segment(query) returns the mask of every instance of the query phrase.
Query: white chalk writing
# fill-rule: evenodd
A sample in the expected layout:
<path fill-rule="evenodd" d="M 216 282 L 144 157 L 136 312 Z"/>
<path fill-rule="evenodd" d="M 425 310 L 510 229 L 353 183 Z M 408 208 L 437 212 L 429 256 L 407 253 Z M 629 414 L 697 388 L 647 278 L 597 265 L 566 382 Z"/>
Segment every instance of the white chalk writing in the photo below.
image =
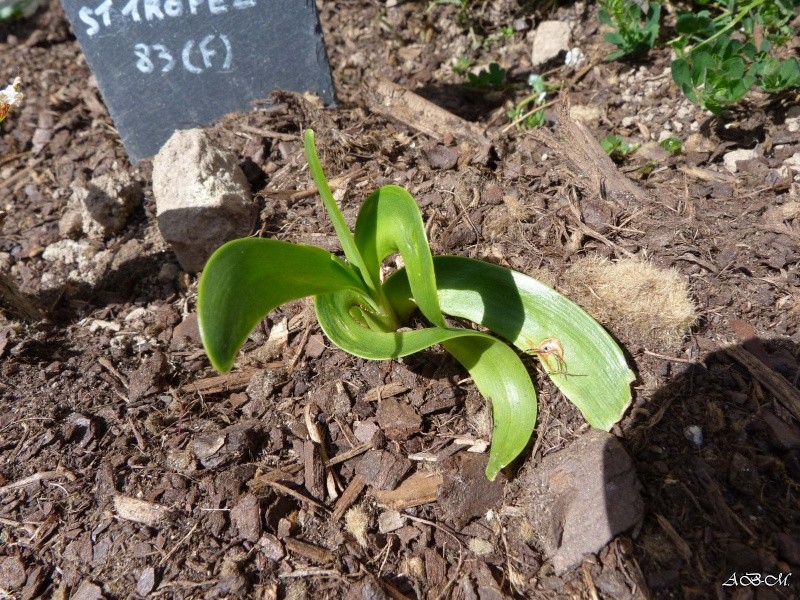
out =
<path fill-rule="evenodd" d="M 224 72 L 231 69 L 233 57 L 231 44 L 227 36 L 223 34 L 207 35 L 198 42 L 189 39 L 180 50 L 180 64 L 188 73 L 199 74 L 212 70 Z M 176 61 L 171 51 L 163 44 L 149 45 L 137 42 L 134 46 L 134 54 L 136 58 L 136 67 L 142 74 L 151 74 L 157 70 L 162 73 L 168 73 L 174 68 Z"/>
<path fill-rule="evenodd" d="M 94 8 L 87 6 L 82 6 L 78 11 L 79 20 L 86 26 L 86 35 L 91 36 L 97 35 L 104 28 L 109 28 L 116 25 L 124 25 L 125 21 L 140 23 L 144 22 L 151 23 L 192 15 L 207 14 L 212 15 L 221 15 L 233 10 L 241 10 L 255 7 L 258 0 L 120 0 L 114 7 L 114 0 L 104 0 Z"/>

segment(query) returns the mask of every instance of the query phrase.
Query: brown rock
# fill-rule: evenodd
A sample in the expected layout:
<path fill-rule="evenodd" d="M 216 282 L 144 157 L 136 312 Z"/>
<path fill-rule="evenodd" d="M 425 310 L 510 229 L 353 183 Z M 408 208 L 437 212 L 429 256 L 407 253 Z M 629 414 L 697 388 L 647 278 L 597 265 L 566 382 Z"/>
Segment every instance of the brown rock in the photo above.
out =
<path fill-rule="evenodd" d="M 525 472 L 519 480 L 525 489 L 522 505 L 528 506 L 528 518 L 539 535 L 545 553 L 552 562 L 557 575 L 562 574 L 580 563 L 586 555 L 598 552 L 616 535 L 635 526 L 642 521 L 644 504 L 640 494 L 640 485 L 630 458 L 616 437 L 603 431 L 592 430 L 561 451 L 545 458 L 540 465 Z"/>
<path fill-rule="evenodd" d="M 212 469 L 227 465 L 244 457 L 255 449 L 261 434 L 260 424 L 256 421 L 246 421 L 223 429 L 217 432 L 210 433 L 196 438 L 192 446 L 195 455 L 204 467 Z"/>
<path fill-rule="evenodd" d="M 423 150 L 430 165 L 435 169 L 448 170 L 454 168 L 458 161 L 459 156 L 457 152 L 441 144 L 438 144 L 427 150 Z"/>

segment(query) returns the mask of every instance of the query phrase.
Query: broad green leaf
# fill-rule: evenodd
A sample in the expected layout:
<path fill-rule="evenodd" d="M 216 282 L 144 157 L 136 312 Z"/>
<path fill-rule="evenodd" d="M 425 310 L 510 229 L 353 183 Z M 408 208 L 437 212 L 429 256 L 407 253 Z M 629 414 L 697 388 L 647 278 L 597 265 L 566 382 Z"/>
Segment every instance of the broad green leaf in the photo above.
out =
<path fill-rule="evenodd" d="M 362 305 L 368 303 L 368 293 L 359 277 L 352 268 L 328 252 L 320 248 L 267 239 L 245 238 L 229 242 L 218 249 L 206 263 L 198 287 L 198 319 L 202 340 L 212 364 L 220 373 L 229 371 L 237 353 L 256 324 L 273 309 L 285 303 L 302 297 L 344 290 L 359 292 Z"/>
<path fill-rule="evenodd" d="M 396 185 L 387 185 L 378 189 L 367 198 L 360 209 L 355 228 L 355 242 L 372 278 L 379 281 L 379 271 L 384 258 L 399 251 L 408 270 L 413 297 L 424 316 L 435 325 L 445 327 L 444 320 L 438 302 L 432 258 L 419 207 L 408 191 Z"/>
<path fill-rule="evenodd" d="M 539 354 L 542 366 L 563 394 L 578 407 L 590 425 L 607 431 L 619 420 L 631 401 L 630 383 L 635 379 L 618 345 L 604 329 L 577 305 L 547 286 L 525 275 L 491 264 L 462 257 L 440 256 L 434 258 L 440 305 L 444 313 L 468 319 L 486 327 L 507 339 L 523 351 L 531 351 L 549 340 L 548 348 L 554 347 L 553 339 L 564 353 L 561 358 L 555 352 Z M 414 307 L 410 302 L 405 271 L 399 271 L 383 284 L 401 319 Z"/>
<path fill-rule="evenodd" d="M 481 394 L 491 401 L 494 425 L 489 460 L 486 471 L 487 477 L 492 481 L 499 471 L 517 457 L 527 445 L 535 425 L 537 413 L 536 395 L 529 375 L 522 362 L 513 350 L 500 340 L 479 332 L 460 328 L 434 327 L 406 331 L 384 332 L 367 329 L 349 317 L 352 307 L 358 304 L 360 298 L 352 292 L 339 292 L 315 297 L 315 306 L 320 326 L 332 342 L 347 352 L 368 359 L 388 359 L 409 355 L 440 343 L 468 370 Z M 407 296 L 404 306 L 406 316 L 415 306 Z"/>

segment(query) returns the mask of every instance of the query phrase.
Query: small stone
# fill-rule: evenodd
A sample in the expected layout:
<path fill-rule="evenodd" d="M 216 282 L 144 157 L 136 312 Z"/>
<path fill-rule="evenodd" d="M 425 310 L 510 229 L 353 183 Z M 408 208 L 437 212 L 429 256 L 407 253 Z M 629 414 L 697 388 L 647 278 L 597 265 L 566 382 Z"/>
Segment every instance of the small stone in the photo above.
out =
<path fill-rule="evenodd" d="M 251 199 L 249 184 L 233 153 L 224 150 L 213 143 L 201 129 L 190 129 L 175 132 L 155 157 L 153 163 L 153 192 L 156 200 L 158 225 L 163 237 L 172 247 L 183 269 L 188 272 L 201 271 L 207 259 L 223 243 L 248 234 L 255 221 L 257 206 Z"/>
<path fill-rule="evenodd" d="M 684 428 L 684 436 L 695 449 L 701 448 L 704 442 L 703 429 L 696 425 L 692 425 Z"/>
<path fill-rule="evenodd" d="M 81 227 L 84 234 L 95 239 L 106 239 L 122 231 L 135 207 L 142 201 L 143 196 L 141 186 L 126 172 L 102 175 L 96 178 L 86 187 L 76 187 L 68 202 L 69 211 L 78 211 L 81 217 Z"/>
<path fill-rule="evenodd" d="M 497 509 L 502 503 L 505 477 L 502 473 L 493 481 L 488 480 L 485 473 L 488 457 L 484 455 L 480 455 L 460 453 L 443 461 L 442 466 L 443 483 L 438 492 L 438 502 L 447 518 L 459 530 L 473 519 L 485 516 L 490 509 Z"/>
<path fill-rule="evenodd" d="M 242 458 L 255 450 L 261 433 L 260 424 L 256 421 L 246 421 L 228 427 L 216 432 L 200 436 L 195 439 L 192 447 L 195 455 L 204 467 L 210 469 L 222 467 Z"/>
<path fill-rule="evenodd" d="M 379 431 L 379 427 L 372 419 L 364 421 L 359 421 L 354 427 L 354 434 L 357 440 L 362 443 L 370 443 L 374 435 Z"/>
<path fill-rule="evenodd" d="M 366 453 L 357 464 L 356 473 L 362 477 L 367 484 L 380 490 L 394 490 L 413 465 L 408 459 L 394 455 L 387 451 L 373 450 Z"/>
<path fill-rule="evenodd" d="M 726 169 L 732 173 L 736 173 L 738 169 L 737 163 L 757 158 L 759 155 L 758 151 L 754 149 L 738 149 L 726 153 L 723 157 L 723 162 Z"/>
<path fill-rule="evenodd" d="M 175 281 L 180 271 L 178 265 L 171 263 L 165 263 L 159 271 L 157 278 L 159 282 L 165 284 L 170 283 Z"/>
<path fill-rule="evenodd" d="M 159 351 L 155 351 L 152 356 L 146 359 L 138 369 L 131 374 L 129 384 L 129 400 L 132 402 L 136 401 L 159 392 L 165 384 L 164 379 L 167 368 L 167 360 L 165 355 Z"/>
<path fill-rule="evenodd" d="M 71 596 L 70 600 L 102 600 L 104 596 L 100 587 L 85 579 L 75 593 Z"/>
<path fill-rule="evenodd" d="M 468 541 L 468 546 L 471 551 L 478 556 L 485 556 L 492 553 L 494 550 L 494 545 L 489 541 L 478 538 L 473 538 Z"/>
<path fill-rule="evenodd" d="M 156 580 L 155 569 L 151 566 L 144 568 L 137 583 L 136 590 L 140 596 L 146 596 L 152 592 L 156 584 Z"/>
<path fill-rule="evenodd" d="M 448 170 L 454 168 L 458 161 L 458 153 L 455 151 L 441 144 L 438 144 L 429 150 L 425 151 L 426 157 L 432 168 L 443 170 Z"/>
<path fill-rule="evenodd" d="M 380 402 L 376 411 L 376 416 L 378 423 L 388 438 L 395 440 L 403 440 L 414 434 L 419 432 L 421 426 L 422 420 L 414 408 L 407 403 L 394 398 L 386 398 Z"/>
<path fill-rule="evenodd" d="M 602 112 L 599 106 L 579 105 L 572 105 L 569 109 L 570 118 L 585 125 L 594 125 L 598 123 L 602 116 Z"/>
<path fill-rule="evenodd" d="M 568 23 L 561 21 L 543 21 L 537 28 L 533 44 L 532 57 L 531 62 L 534 67 L 538 67 L 557 57 L 562 52 L 569 51 L 571 38 L 571 27 Z"/>
<path fill-rule="evenodd" d="M 398 511 L 392 510 L 388 510 L 378 515 L 378 527 L 380 532 L 384 534 L 400 529 L 405 524 L 406 518 Z"/>
<path fill-rule="evenodd" d="M 276 562 L 282 559 L 285 555 L 285 550 L 282 543 L 280 541 L 276 536 L 268 533 L 264 533 L 259 540 L 259 544 L 265 556 L 271 560 Z"/>
<path fill-rule="evenodd" d="M 170 350 L 184 350 L 189 346 L 194 344 L 198 345 L 202 343 L 199 330 L 198 317 L 196 313 L 190 313 L 185 316 L 181 323 L 174 328 L 170 345 Z"/>
<path fill-rule="evenodd" d="M 71 209 L 66 211 L 59 221 L 59 233 L 63 238 L 76 239 L 80 237 L 83 230 L 83 220 L 80 210 Z"/>
<path fill-rule="evenodd" d="M 738 452 L 734 452 L 731 458 L 729 469 L 729 480 L 732 486 L 745 495 L 751 496 L 759 493 L 761 486 L 761 480 L 758 472 L 754 464 L 747 458 Z"/>

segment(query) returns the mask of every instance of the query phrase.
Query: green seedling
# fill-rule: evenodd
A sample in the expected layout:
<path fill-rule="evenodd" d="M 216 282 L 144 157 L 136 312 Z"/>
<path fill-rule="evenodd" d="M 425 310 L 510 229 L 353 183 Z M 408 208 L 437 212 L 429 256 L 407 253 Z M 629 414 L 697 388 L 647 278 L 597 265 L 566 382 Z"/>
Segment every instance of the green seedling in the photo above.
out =
<path fill-rule="evenodd" d="M 604 39 L 619 48 L 607 57 L 608 60 L 615 60 L 625 57 L 636 58 L 645 55 L 654 45 L 659 35 L 660 4 L 651 2 L 645 14 L 638 4 L 632 0 L 601 0 L 599 18 L 602 23 L 613 28 L 612 32 L 604 33 Z"/>
<path fill-rule="evenodd" d="M 452 70 L 457 74 L 462 75 L 466 75 L 470 68 L 474 65 L 475 61 L 471 58 L 465 55 L 459 55 L 453 62 Z"/>
<path fill-rule="evenodd" d="M 512 123 L 519 129 L 529 129 L 542 126 L 545 122 L 545 116 L 544 107 L 548 92 L 558 89 L 557 85 L 548 84 L 540 74 L 531 74 L 528 79 L 528 84 L 533 92 L 507 111 L 507 116 Z"/>
<path fill-rule="evenodd" d="M 621 136 L 611 134 L 600 140 L 600 144 L 604 151 L 615 161 L 621 161 L 639 148 L 641 144 L 637 143 L 626 143 Z"/>
<path fill-rule="evenodd" d="M 365 359 L 385 360 L 403 357 L 439 343 L 466 368 L 480 393 L 492 402 L 494 427 L 486 475 L 491 480 L 525 449 L 536 423 L 537 403 L 533 384 L 518 352 L 498 337 L 485 332 L 451 325 L 444 315 L 471 321 L 511 342 L 518 350 L 538 356 L 543 370 L 593 427 L 608 430 L 620 418 L 630 401 L 633 376 L 618 345 L 600 325 L 570 300 L 526 275 L 485 262 L 457 256 L 431 256 L 419 207 L 406 189 L 393 185 L 383 186 L 368 196 L 361 207 L 352 234 L 329 189 L 317 154 L 312 130 L 303 135 L 310 171 L 344 252 L 344 260 L 320 248 L 269 239 L 248 238 L 231 241 L 218 249 L 207 262 L 198 287 L 198 316 L 203 343 L 212 365 L 221 373 L 229 370 L 250 332 L 271 310 L 300 297 L 313 296 L 316 315 L 323 331 L 338 348 Z M 383 260 L 398 252 L 406 265 L 385 280 L 380 277 Z M 429 325 L 418 329 L 407 328 L 413 312 L 419 311 Z"/>
<path fill-rule="evenodd" d="M 501 67 L 496 63 L 491 63 L 487 69 L 482 69 L 477 73 L 467 73 L 467 86 L 473 89 L 481 91 L 496 90 L 502 89 L 506 84 L 507 71 Z"/>
<path fill-rule="evenodd" d="M 678 138 L 674 136 L 671 136 L 666 138 L 660 142 L 661 147 L 668 152 L 674 155 L 678 155 L 682 153 L 683 147 L 682 141 Z"/>

